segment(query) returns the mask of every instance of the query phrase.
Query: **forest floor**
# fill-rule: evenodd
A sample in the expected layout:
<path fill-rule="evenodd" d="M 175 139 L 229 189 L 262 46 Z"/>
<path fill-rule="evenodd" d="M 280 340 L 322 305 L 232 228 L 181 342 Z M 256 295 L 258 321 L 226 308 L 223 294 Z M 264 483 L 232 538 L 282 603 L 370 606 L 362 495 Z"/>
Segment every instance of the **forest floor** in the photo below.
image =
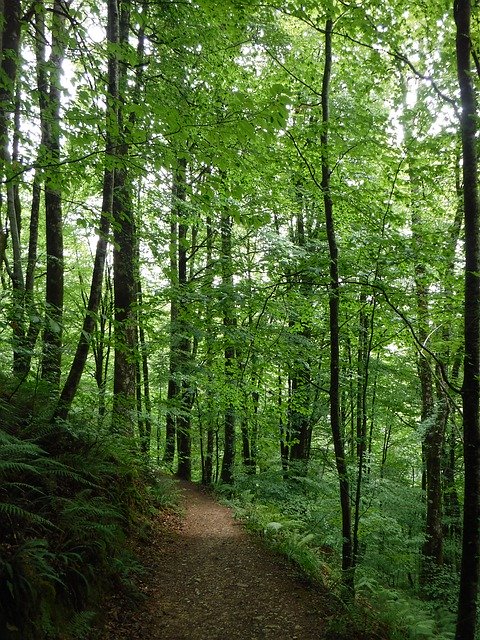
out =
<path fill-rule="evenodd" d="M 202 488 L 191 483 L 179 482 L 183 512 L 181 516 L 170 513 L 162 514 L 155 523 L 151 537 L 141 548 L 142 562 L 148 568 L 137 585 L 146 597 L 136 602 L 120 592 L 109 597 L 104 605 L 104 627 L 95 638 L 100 640 L 321 640 L 325 637 L 325 619 L 333 613 L 328 612 L 328 596 L 319 585 L 311 585 L 291 563 L 268 549 L 245 531 L 241 523 L 235 520 L 229 508 L 220 504 Z"/>

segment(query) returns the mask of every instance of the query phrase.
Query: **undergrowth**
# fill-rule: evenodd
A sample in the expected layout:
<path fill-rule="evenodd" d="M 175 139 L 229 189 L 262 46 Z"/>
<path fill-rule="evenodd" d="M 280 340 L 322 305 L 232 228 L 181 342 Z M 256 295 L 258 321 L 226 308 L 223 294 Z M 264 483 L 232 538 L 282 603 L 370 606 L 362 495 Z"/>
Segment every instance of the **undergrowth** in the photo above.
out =
<path fill-rule="evenodd" d="M 13 395 L 2 387 L 0 401 L 0 635 L 3 640 L 80 640 L 86 636 L 94 615 L 91 610 L 100 591 L 130 582 L 131 574 L 140 568 L 125 544 L 126 537 L 140 528 L 151 510 L 170 501 L 168 489 L 157 482 L 141 457 L 134 455 L 132 445 L 72 422 L 52 425 L 34 407 L 35 402 L 44 409 L 46 404 L 39 401 L 31 387 L 27 383 Z"/>
<path fill-rule="evenodd" d="M 425 602 L 404 590 L 387 586 L 382 583 L 383 574 L 367 563 L 360 564 L 356 572 L 356 602 L 344 601 L 342 593 L 339 528 L 336 490 L 336 484 L 301 475 L 284 478 L 281 471 L 270 471 L 256 475 L 240 476 L 233 487 L 220 487 L 220 492 L 248 528 L 263 538 L 267 545 L 283 554 L 298 566 L 310 579 L 324 589 L 332 606 L 332 612 L 326 623 L 327 637 L 338 640 L 405 640 L 450 640 L 453 636 L 453 613 L 436 602 Z"/>

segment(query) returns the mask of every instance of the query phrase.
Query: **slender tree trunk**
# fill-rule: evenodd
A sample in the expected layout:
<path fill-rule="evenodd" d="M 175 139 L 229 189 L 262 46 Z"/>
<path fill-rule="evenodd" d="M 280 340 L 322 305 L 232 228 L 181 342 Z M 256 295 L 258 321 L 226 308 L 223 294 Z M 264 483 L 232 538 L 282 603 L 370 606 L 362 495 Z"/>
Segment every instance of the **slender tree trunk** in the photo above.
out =
<path fill-rule="evenodd" d="M 143 315 L 143 297 L 140 276 L 138 272 L 137 290 L 138 296 L 139 313 L 138 322 L 138 336 L 141 364 L 141 378 L 143 394 L 144 410 L 144 431 L 142 443 L 142 449 L 144 453 L 148 453 L 150 449 L 152 430 L 152 408 L 150 390 L 150 378 L 148 362 L 148 354 L 145 336 L 145 331 Z"/>
<path fill-rule="evenodd" d="M 45 324 L 43 336 L 42 377 L 57 386 L 60 382 L 62 349 L 63 321 L 64 274 L 63 239 L 62 198 L 60 172 L 60 118 L 61 88 L 60 83 L 65 46 L 65 8 L 62 0 L 54 0 L 51 31 L 52 35 L 51 53 L 49 63 L 50 72 L 49 79 L 49 93 L 43 119 L 45 135 L 45 150 L 52 168 L 47 174 L 45 180 L 46 253 L 46 271 Z"/>
<path fill-rule="evenodd" d="M 136 412 L 136 360 L 137 354 L 136 333 L 136 285 L 135 281 L 136 235 L 130 178 L 126 164 L 129 148 L 126 138 L 129 126 L 123 117 L 122 109 L 118 109 L 118 121 L 120 130 L 117 157 L 119 161 L 115 171 L 112 208 L 114 224 L 113 276 L 114 290 L 115 345 L 114 356 L 114 393 L 112 415 L 112 429 L 130 437 L 134 436 L 137 419 Z M 119 16 L 119 44 L 128 42 L 130 23 L 130 0 L 120 0 L 118 4 Z M 119 64 L 119 96 L 126 100 L 127 86 L 126 65 Z"/>
<path fill-rule="evenodd" d="M 221 480 L 226 483 L 232 483 L 235 460 L 235 424 L 236 420 L 233 396 L 234 391 L 236 356 L 234 331 L 236 326 L 235 308 L 233 298 L 232 234 L 232 218 L 224 212 L 221 219 L 221 266 L 222 270 L 223 304 L 224 352 L 226 387 L 227 398 L 224 419 L 224 452 L 221 473 Z"/>
<path fill-rule="evenodd" d="M 353 548 L 352 555 L 352 569 L 356 567 L 359 554 L 359 531 L 362 501 L 362 490 L 363 478 L 368 464 L 366 460 L 367 448 L 367 403 L 369 380 L 369 371 L 373 340 L 375 312 L 376 306 L 374 301 L 370 314 L 367 313 L 367 298 L 363 292 L 360 297 L 361 304 L 359 318 L 358 356 L 357 369 L 358 379 L 357 383 L 360 388 L 360 393 L 357 392 L 357 475 L 355 493 L 352 544 Z"/>
<path fill-rule="evenodd" d="M 365 380 L 367 373 L 367 357 L 368 329 L 368 317 L 366 311 L 367 300 L 366 293 L 362 291 L 359 297 L 359 323 L 357 353 L 357 374 L 356 397 L 356 452 L 357 460 L 363 456 L 365 446 L 364 411 L 364 401 L 366 386 Z"/>
<path fill-rule="evenodd" d="M 284 477 L 288 475 L 289 462 L 288 431 L 285 424 L 284 415 L 283 404 L 284 385 L 281 373 L 278 374 L 277 381 L 278 384 L 277 389 L 277 398 L 278 420 L 279 439 L 280 451 L 280 459 Z"/>
<path fill-rule="evenodd" d="M 244 467 L 247 472 L 250 470 L 251 462 L 250 437 L 249 438 L 248 420 L 246 412 L 247 411 L 246 407 L 248 406 L 248 398 L 246 395 L 244 399 L 245 403 L 245 411 L 242 416 L 241 419 L 240 427 L 242 443 L 242 459 Z"/>
<path fill-rule="evenodd" d="M 19 220 L 16 204 L 14 184 L 11 179 L 12 161 L 9 144 L 9 124 L 11 120 L 11 114 L 15 112 L 15 91 L 18 68 L 18 59 L 20 40 L 20 24 L 21 4 L 19 0 L 13 0 L 4 5 L 2 13 L 2 53 L 0 69 L 2 80 L 0 84 L 0 180 L 6 180 L 6 210 L 12 246 L 13 258 L 13 268 L 9 273 L 11 278 L 13 293 L 13 310 L 10 320 L 14 335 L 14 346 L 13 367 L 14 375 L 23 376 L 24 370 L 22 352 L 25 333 L 24 300 L 25 284 L 22 263 Z M 1 231 L 1 251 L 2 263 L 5 259 L 5 251 L 7 240 L 7 232 Z"/>
<path fill-rule="evenodd" d="M 187 164 L 184 158 L 178 160 L 178 164 L 174 177 L 174 184 L 178 222 L 178 315 L 174 333 L 176 362 L 174 371 L 178 372 L 179 395 L 178 412 L 176 424 L 177 428 L 177 476 L 189 480 L 191 476 L 191 410 L 194 398 L 191 375 L 191 362 L 192 356 L 189 323 L 188 279 L 187 275 L 188 269 L 187 238 L 188 230 L 187 213 L 185 209 L 187 181 Z"/>
<path fill-rule="evenodd" d="M 342 516 L 342 565 L 344 584 L 348 592 L 354 593 L 354 575 L 352 565 L 352 542 L 350 492 L 348 473 L 340 420 L 340 381 L 339 318 L 339 288 L 338 249 L 333 214 L 333 204 L 330 191 L 330 171 L 328 155 L 329 97 L 329 89 L 332 61 L 332 37 L 333 23 L 331 18 L 326 20 L 325 35 L 325 62 L 322 83 L 322 132 L 321 137 L 322 159 L 322 187 L 330 261 L 329 275 L 330 279 L 329 304 L 330 352 L 330 416 L 335 455 L 336 466 L 339 480 L 341 512 Z"/>
<path fill-rule="evenodd" d="M 448 396 L 444 389 L 441 389 L 439 394 L 444 403 L 445 411 L 445 432 L 450 422 L 450 428 L 444 438 L 444 451 L 442 468 L 443 472 L 443 495 L 445 519 L 444 528 L 444 537 L 450 538 L 454 544 L 450 546 L 455 550 L 447 559 L 450 566 L 457 570 L 460 551 L 460 539 L 461 527 L 460 506 L 455 476 L 456 470 L 456 409 L 451 406 Z M 442 298 L 445 300 L 444 313 L 453 317 L 452 301 L 454 294 L 452 283 L 455 272 L 457 250 L 463 219 L 463 195 L 461 173 L 461 153 L 459 149 L 455 165 L 455 179 L 457 199 L 457 207 L 454 220 L 451 226 L 447 246 L 447 258 L 444 277 L 445 284 Z M 445 360 L 453 360 L 450 373 L 450 379 L 456 383 L 460 372 L 463 353 L 459 350 L 452 355 L 450 351 L 450 345 L 456 329 L 449 323 L 443 323 L 442 338 L 445 349 Z"/>
<path fill-rule="evenodd" d="M 106 398 L 107 380 L 110 358 L 112 330 L 113 306 L 113 295 L 110 268 L 107 268 L 104 279 L 105 284 L 100 305 L 100 311 L 98 315 L 98 321 L 92 336 L 92 345 L 95 362 L 95 376 L 98 392 L 98 423 L 100 428 L 104 426 L 104 422 L 106 414 Z"/>
<path fill-rule="evenodd" d="M 109 213 L 112 209 L 113 185 L 113 172 L 106 169 L 104 177 L 102 212 L 100 227 L 100 235 L 97 244 L 89 297 L 82 328 L 73 361 L 68 375 L 63 387 L 55 413 L 55 418 L 66 419 L 80 382 L 87 358 L 92 336 L 96 323 L 96 318 L 102 295 L 102 286 L 107 249 L 107 237 L 109 225 Z"/>
<path fill-rule="evenodd" d="M 176 420 L 179 398 L 179 388 L 177 376 L 177 365 L 178 355 L 177 351 L 178 331 L 177 325 L 179 316 L 178 301 L 179 292 L 178 287 L 178 215 L 179 199 L 184 196 L 185 191 L 180 189 L 174 174 L 172 189 L 172 204 L 171 211 L 169 252 L 170 256 L 170 341 L 169 364 L 169 374 L 167 394 L 166 434 L 165 448 L 162 463 L 169 467 L 173 465 L 175 455 L 176 431 Z"/>
<path fill-rule="evenodd" d="M 136 315 L 137 330 L 136 335 L 137 354 L 135 359 L 137 384 L 137 404 L 138 426 L 140 438 L 140 446 L 143 453 L 148 455 L 152 431 L 150 387 L 149 378 L 148 355 L 146 345 L 142 285 L 142 279 L 140 267 L 140 242 L 137 235 L 135 245 L 135 268 L 136 302 L 137 306 Z M 148 18 L 148 9 L 147 2 L 140 2 L 142 10 L 142 22 L 138 30 L 137 53 L 137 61 L 135 77 L 135 85 L 131 99 L 134 104 L 140 104 L 143 84 L 143 75 L 145 56 L 145 25 Z M 129 117 L 127 127 L 130 131 L 134 129 L 137 119 L 136 111 L 132 110 Z M 137 208 L 140 212 L 140 198 L 137 196 Z M 137 215 L 137 226 L 141 225 L 140 215 Z M 140 181 L 137 192 L 138 196 L 142 186 Z M 125 35 L 125 41 L 128 41 L 128 28 Z"/>
<path fill-rule="evenodd" d="M 114 398 L 112 422 L 112 428 L 120 431 L 129 436 L 134 436 L 136 421 L 136 324 L 135 301 L 135 230 L 130 192 L 125 169 L 116 169 L 113 202 L 113 217 L 116 222 L 114 232 L 114 250 L 113 254 L 114 288 L 115 343 L 114 360 Z"/>
<path fill-rule="evenodd" d="M 29 373 L 35 344 L 42 327 L 40 315 L 36 307 L 34 296 L 34 282 L 38 251 L 38 242 L 42 183 L 40 177 L 40 169 L 36 168 L 33 180 L 29 228 L 29 238 L 25 282 L 25 290 L 23 302 L 24 310 L 29 319 L 29 326 L 24 335 L 19 337 L 19 348 L 17 353 L 14 352 L 14 373 L 20 377 L 24 377 Z M 36 31 L 35 46 L 37 84 L 40 112 L 44 113 L 47 105 L 48 81 L 46 70 L 45 47 L 45 30 L 43 10 L 37 7 L 35 13 L 35 27 Z M 41 163 L 45 139 L 45 135 L 43 123 L 41 123 L 41 141 L 38 160 Z M 19 129 L 18 123 L 15 129 Z"/>
<path fill-rule="evenodd" d="M 113 158 L 116 152 L 117 141 L 115 132 L 118 127 L 118 111 L 119 75 L 117 53 L 110 53 L 108 61 L 108 82 L 106 100 L 107 107 L 106 114 L 106 167 L 104 171 L 102 206 L 99 236 L 97 244 L 89 296 L 82 328 L 73 361 L 54 414 L 54 419 L 66 419 L 80 382 L 87 358 L 92 337 L 96 324 L 97 314 L 102 297 L 102 287 L 108 242 L 108 236 L 113 206 L 114 171 L 111 167 Z M 119 39 L 119 31 L 118 10 L 116 0 L 110 0 L 108 6 L 107 29 L 107 41 L 113 45 L 118 45 Z"/>
<path fill-rule="evenodd" d="M 293 364 L 295 368 L 291 373 L 289 381 L 289 430 L 291 440 L 289 458 L 290 462 L 294 462 L 303 463 L 305 472 L 308 459 L 309 448 L 310 417 L 306 412 L 310 405 L 309 398 L 310 381 L 308 372 L 297 364 Z M 306 337 L 304 332 L 302 337 Z"/>
<path fill-rule="evenodd" d="M 2 81 L 0 85 L 0 172 L 1 178 L 7 180 L 7 215 L 9 222 L 13 253 L 13 273 L 12 282 L 15 289 L 22 291 L 24 286 L 24 282 L 21 259 L 20 232 L 15 206 L 15 199 L 11 173 L 11 166 L 12 160 L 9 145 L 9 125 L 11 117 L 15 110 L 15 89 L 17 77 L 19 48 L 20 44 L 20 27 L 21 5 L 20 0 L 11 0 L 4 5 L 2 17 L 2 55 L 0 68 L 2 75 Z"/>
<path fill-rule="evenodd" d="M 299 344 L 299 355 L 293 360 L 289 375 L 289 409 L 288 413 L 290 441 L 289 461 L 297 463 L 297 472 L 306 472 L 309 452 L 309 437 L 311 426 L 310 414 L 305 410 L 311 406 L 310 400 L 311 388 L 309 355 L 307 351 L 311 333 L 308 319 L 297 313 L 290 320 L 290 325 Z M 304 217 L 304 201 L 302 193 L 301 184 L 296 184 L 297 197 L 299 208 L 296 218 L 295 229 L 291 231 L 294 242 L 300 247 L 305 248 L 306 243 Z M 311 295 L 311 288 L 309 284 L 304 282 L 304 276 L 300 275 L 296 283 L 306 302 Z"/>
<path fill-rule="evenodd" d="M 479 217 L 477 145 L 476 139 L 477 127 L 477 114 L 471 74 L 471 0 L 455 0 L 454 13 L 456 25 L 456 49 L 458 80 L 462 107 L 461 122 L 463 165 L 465 240 L 465 285 L 464 332 L 465 340 L 464 375 L 462 391 L 463 407 L 464 453 L 465 476 L 462 554 L 456 640 L 474 640 L 476 631 L 480 546 L 480 440 L 479 417 L 480 390 L 479 386 L 480 350 L 480 225 Z"/>
<path fill-rule="evenodd" d="M 212 391 L 214 380 L 213 368 L 214 348 L 215 339 L 213 322 L 214 312 L 214 307 L 211 292 L 214 277 L 213 262 L 213 239 L 212 220 L 210 215 L 207 215 L 206 222 L 206 263 L 205 274 L 206 292 L 205 315 L 206 324 L 205 333 L 205 366 L 207 374 L 207 389 L 206 406 L 207 426 L 206 424 L 207 435 L 206 448 L 202 470 L 202 484 L 208 485 L 212 484 L 213 474 L 214 434 L 214 417 L 216 412 L 212 395 Z"/>
<path fill-rule="evenodd" d="M 250 465 L 251 473 L 255 474 L 257 468 L 258 446 L 259 423 L 258 422 L 258 412 L 260 400 L 260 394 L 258 390 L 254 390 L 251 394 L 253 409 L 252 428 L 250 436 Z"/>
<path fill-rule="evenodd" d="M 450 417 L 450 428 L 448 431 L 446 441 L 445 463 L 443 467 L 444 495 L 445 517 L 446 517 L 445 534 L 455 541 L 454 548 L 458 550 L 461 531 L 460 523 L 461 519 L 460 504 L 455 480 L 456 468 L 456 451 L 457 447 L 455 421 Z M 457 569 L 456 554 L 452 554 L 454 557 L 454 561 L 449 563 Z"/>
<path fill-rule="evenodd" d="M 421 421 L 425 429 L 425 437 L 422 444 L 425 469 L 426 510 L 425 539 L 422 550 L 420 581 L 423 588 L 428 588 L 434 576 L 434 570 L 443 564 L 442 498 L 441 483 L 441 460 L 443 445 L 443 422 L 440 418 L 439 411 L 435 409 L 434 388 L 430 362 L 425 353 L 418 353 L 418 373 L 420 382 L 422 403 L 421 416 Z M 418 326 L 417 333 L 422 344 L 426 344 L 428 337 L 428 319 L 429 315 L 427 290 L 424 280 L 424 266 L 417 262 L 415 266 L 415 279 L 418 320 Z M 414 240 L 421 241 L 418 235 L 418 226 L 421 221 L 414 217 L 412 224 Z"/>

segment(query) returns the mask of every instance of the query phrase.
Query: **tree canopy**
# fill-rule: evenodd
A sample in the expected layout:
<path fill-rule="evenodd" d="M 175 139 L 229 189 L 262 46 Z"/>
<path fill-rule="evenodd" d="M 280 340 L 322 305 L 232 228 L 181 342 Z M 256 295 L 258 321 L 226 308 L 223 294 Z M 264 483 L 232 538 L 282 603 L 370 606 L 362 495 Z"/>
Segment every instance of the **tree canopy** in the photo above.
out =
<path fill-rule="evenodd" d="M 42 433 L 60 433 L 67 449 L 75 438 L 112 443 L 139 465 L 162 468 L 209 485 L 227 485 L 242 503 L 269 504 L 271 521 L 285 519 L 284 530 L 302 531 L 313 545 L 337 553 L 343 596 L 389 588 L 426 603 L 432 627 L 430 637 L 475 638 L 477 610 L 480 488 L 479 448 L 480 288 L 476 95 L 480 78 L 478 6 L 468 0 L 346 3 L 341 1 L 143 0 L 2 0 L 1 7 L 0 152 L 1 399 L 3 411 L 0 446 L 9 462 L 1 472 L 10 488 L 0 493 L 0 511 L 15 519 L 15 531 L 43 516 L 16 485 L 32 463 L 59 453 L 45 446 Z M 44 538 L 24 531 L 0 542 L 0 558 L 5 567 L 14 547 Z M 2 609 L 0 624 L 16 625 Z"/>

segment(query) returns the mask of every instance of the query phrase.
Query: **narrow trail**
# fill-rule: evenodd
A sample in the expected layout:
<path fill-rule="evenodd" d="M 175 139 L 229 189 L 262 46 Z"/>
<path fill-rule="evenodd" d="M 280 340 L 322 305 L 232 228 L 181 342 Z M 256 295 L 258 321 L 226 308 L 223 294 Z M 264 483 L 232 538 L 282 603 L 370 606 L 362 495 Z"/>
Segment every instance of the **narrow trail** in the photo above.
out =
<path fill-rule="evenodd" d="M 142 588 L 147 598 L 134 610 L 125 609 L 121 602 L 113 602 L 101 640 L 322 640 L 323 617 L 326 608 L 325 597 L 318 588 L 309 585 L 290 564 L 264 547 L 245 532 L 241 524 L 234 520 L 229 509 L 219 504 L 199 487 L 181 481 L 185 514 L 179 526 L 170 526 L 157 533 L 144 558 L 151 570 L 144 580 Z"/>

